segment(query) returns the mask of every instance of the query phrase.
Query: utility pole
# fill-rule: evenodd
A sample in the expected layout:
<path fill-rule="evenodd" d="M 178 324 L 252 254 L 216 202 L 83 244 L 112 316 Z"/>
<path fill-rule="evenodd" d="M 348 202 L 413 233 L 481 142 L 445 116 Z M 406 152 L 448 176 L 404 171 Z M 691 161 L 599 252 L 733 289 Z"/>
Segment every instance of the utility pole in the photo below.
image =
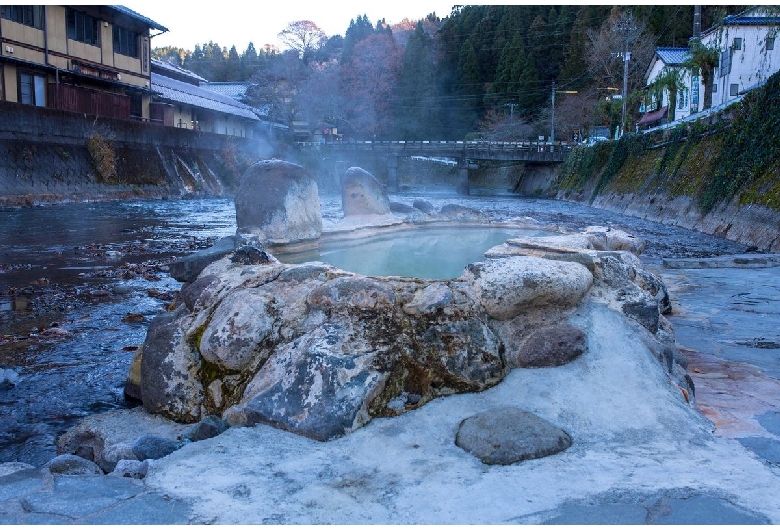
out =
<path fill-rule="evenodd" d="M 551 103 L 551 126 L 550 143 L 554 142 L 555 117 L 555 81 L 552 82 Z"/>
<path fill-rule="evenodd" d="M 624 43 L 623 57 L 624 67 L 623 81 L 622 100 L 622 109 L 620 131 L 621 137 L 625 130 L 627 109 L 627 95 L 628 73 L 628 64 L 630 59 L 629 44 L 631 40 L 631 36 L 638 28 L 634 25 L 632 13 L 630 11 L 627 18 L 616 25 L 614 29 L 625 36 Z"/>

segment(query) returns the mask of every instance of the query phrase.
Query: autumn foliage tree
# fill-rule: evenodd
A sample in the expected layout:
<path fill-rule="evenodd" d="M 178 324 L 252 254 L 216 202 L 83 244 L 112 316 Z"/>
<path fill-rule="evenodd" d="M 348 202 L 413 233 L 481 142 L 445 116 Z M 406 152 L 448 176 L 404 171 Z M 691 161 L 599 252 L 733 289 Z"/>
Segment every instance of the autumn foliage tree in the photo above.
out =
<path fill-rule="evenodd" d="M 391 133 L 395 117 L 391 103 L 400 72 L 402 50 L 396 44 L 392 36 L 386 33 L 376 33 L 356 43 L 353 49 L 350 61 L 341 67 L 341 89 L 345 99 L 349 104 L 346 114 L 346 118 L 357 136 L 370 138 L 387 136 Z"/>

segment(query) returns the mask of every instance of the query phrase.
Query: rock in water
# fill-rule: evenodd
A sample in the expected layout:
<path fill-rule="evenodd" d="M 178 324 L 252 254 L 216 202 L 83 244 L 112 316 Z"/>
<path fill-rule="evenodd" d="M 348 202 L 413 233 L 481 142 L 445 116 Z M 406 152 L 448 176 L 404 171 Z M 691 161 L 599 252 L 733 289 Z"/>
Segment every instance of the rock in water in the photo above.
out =
<path fill-rule="evenodd" d="M 558 453 L 571 446 L 572 440 L 569 434 L 547 421 L 531 413 L 515 407 L 503 407 L 486 411 L 467 418 L 461 422 L 456 437 L 456 445 L 477 457 L 484 463 L 490 465 L 506 465 L 525 460 L 540 458 Z"/>
<path fill-rule="evenodd" d="M 391 213 L 390 202 L 384 186 L 371 174 L 359 167 L 350 167 L 342 180 L 342 207 L 345 216 L 358 215 L 387 215 Z"/>
<path fill-rule="evenodd" d="M 322 233 L 322 219 L 317 185 L 315 181 L 303 167 L 289 162 L 274 159 L 258 162 L 246 171 L 237 190 L 235 199 L 237 226 L 237 234 L 256 234 L 271 244 L 285 244 L 317 239 Z"/>
<path fill-rule="evenodd" d="M 12 388 L 16 385 L 19 380 L 19 376 L 13 369 L 0 367 L 0 390 L 6 390 Z"/>

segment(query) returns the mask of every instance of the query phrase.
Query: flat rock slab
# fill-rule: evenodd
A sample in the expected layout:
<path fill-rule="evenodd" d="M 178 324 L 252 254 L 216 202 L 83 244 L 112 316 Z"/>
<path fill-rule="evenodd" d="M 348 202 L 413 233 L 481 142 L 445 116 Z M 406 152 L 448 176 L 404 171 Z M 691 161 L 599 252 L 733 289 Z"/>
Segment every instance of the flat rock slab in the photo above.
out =
<path fill-rule="evenodd" d="M 494 465 L 506 465 L 525 460 L 540 458 L 558 453 L 570 447 L 572 443 L 571 435 L 535 414 L 513 407 L 502 407 L 479 413 L 462 421 L 456 436 L 456 445 L 477 457 L 485 464 Z"/>
<path fill-rule="evenodd" d="M 58 476 L 46 478 L 47 473 L 37 469 L 25 469 L 0 478 L 0 524 L 25 525 L 62 524 L 103 524 L 107 525 L 142 524 L 188 524 L 192 522 L 192 511 L 190 505 L 168 495 L 151 491 L 140 482 L 118 477 L 98 475 L 88 476 Z"/>
<path fill-rule="evenodd" d="M 587 524 L 610 525 L 638 525 L 642 524 L 659 525 L 744 525 L 767 524 L 766 518 L 749 512 L 721 498 L 707 493 L 690 494 L 668 493 L 643 499 L 629 500 L 621 502 L 602 502 L 596 501 L 586 504 L 565 503 L 558 510 L 558 515 L 542 523 L 546 525 L 583 525 Z"/>
<path fill-rule="evenodd" d="M 771 438 L 756 436 L 750 436 L 752 437 L 739 438 L 737 439 L 743 446 L 757 454 L 761 458 L 765 460 L 770 464 L 776 466 L 780 466 L 780 441 Z"/>
<path fill-rule="evenodd" d="M 698 269 L 721 268 L 759 268 L 776 267 L 780 266 L 780 254 L 771 254 L 750 253 L 746 254 L 730 255 L 704 258 L 676 258 L 662 259 L 663 266 L 668 269 Z"/>

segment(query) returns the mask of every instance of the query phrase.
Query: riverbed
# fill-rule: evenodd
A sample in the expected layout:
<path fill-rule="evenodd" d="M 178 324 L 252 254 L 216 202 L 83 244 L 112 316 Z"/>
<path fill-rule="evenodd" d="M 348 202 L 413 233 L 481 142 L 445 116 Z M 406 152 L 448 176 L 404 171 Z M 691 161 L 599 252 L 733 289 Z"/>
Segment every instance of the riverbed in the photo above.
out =
<path fill-rule="evenodd" d="M 180 285 L 167 274 L 167 264 L 177 257 L 211 245 L 217 238 L 235 233 L 235 212 L 230 199 L 208 199 L 191 201 L 129 201 L 46 206 L 0 211 L 0 367 L 9 367 L 20 375 L 15 387 L 0 391 L 0 462 L 17 460 L 39 466 L 56 454 L 55 438 L 82 417 L 103 410 L 136 405 L 125 401 L 122 388 L 133 353 L 143 341 L 150 321 L 169 305 Z M 775 390 L 778 381 L 780 284 L 778 269 L 664 269 L 663 259 L 691 257 L 706 258 L 747 252 L 746 247 L 718 238 L 564 202 L 512 197 L 463 197 L 447 192 L 394 194 L 390 200 L 410 205 L 420 197 L 437 206 L 455 203 L 483 210 L 493 221 L 572 231 L 591 225 L 607 225 L 625 230 L 649 241 L 641 260 L 668 283 L 676 310 L 671 319 L 677 330 L 678 345 L 690 356 L 700 409 L 719 427 L 775 466 L 779 435 L 780 402 L 760 393 Z M 341 217 L 339 197 L 322 197 L 324 226 L 332 225 Z M 736 405 L 745 413 L 733 410 L 734 402 L 718 402 L 718 396 L 737 393 L 733 386 L 741 384 L 744 391 Z M 726 409 L 740 418 L 723 420 Z"/>

